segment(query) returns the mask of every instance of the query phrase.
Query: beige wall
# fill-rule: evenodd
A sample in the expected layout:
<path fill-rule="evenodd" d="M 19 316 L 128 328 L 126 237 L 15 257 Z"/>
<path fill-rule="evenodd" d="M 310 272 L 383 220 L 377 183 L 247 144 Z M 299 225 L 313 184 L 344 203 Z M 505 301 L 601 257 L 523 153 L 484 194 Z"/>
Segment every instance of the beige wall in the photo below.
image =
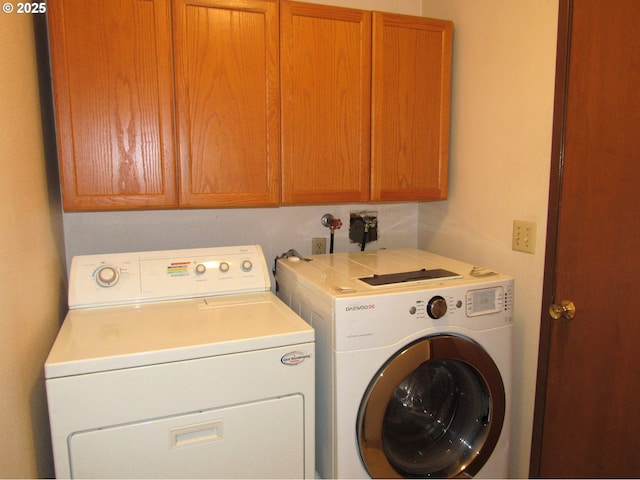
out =
<path fill-rule="evenodd" d="M 420 205 L 418 246 L 512 274 L 516 280 L 515 307 L 515 327 L 513 414 L 510 471 L 513 478 L 527 477 L 530 452 L 541 306 L 551 144 L 557 26 L 558 0 L 423 0 L 423 15 L 452 19 L 455 23 L 453 64 L 450 175 L 449 201 Z M 512 222 L 515 218 L 537 222 L 537 250 L 534 255 L 511 251 Z"/>
<path fill-rule="evenodd" d="M 43 364 L 59 324 L 62 284 L 62 270 L 56 242 L 59 225 L 55 224 L 56 215 L 50 211 L 43 149 L 32 20 L 30 15 L 0 13 L 0 306 L 0 423 L 2 430 L 0 437 L 0 477 L 27 478 L 53 475 L 43 375 Z"/>

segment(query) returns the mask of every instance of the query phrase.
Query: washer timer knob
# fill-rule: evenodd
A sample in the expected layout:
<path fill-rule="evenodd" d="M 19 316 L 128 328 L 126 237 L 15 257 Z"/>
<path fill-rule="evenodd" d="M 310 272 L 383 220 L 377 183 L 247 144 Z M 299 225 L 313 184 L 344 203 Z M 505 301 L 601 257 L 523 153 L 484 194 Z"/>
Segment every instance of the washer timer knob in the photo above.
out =
<path fill-rule="evenodd" d="M 438 319 L 443 317 L 447 311 L 447 302 L 443 297 L 439 296 L 435 296 L 428 301 L 427 308 L 427 312 L 430 317 L 434 319 Z"/>
<path fill-rule="evenodd" d="M 98 284 L 102 287 L 110 287 L 114 285 L 118 282 L 119 277 L 118 273 L 116 269 L 110 266 L 103 266 L 97 271 L 95 277 Z"/>
<path fill-rule="evenodd" d="M 251 261 L 249 260 L 244 260 L 241 265 L 242 270 L 246 272 L 248 272 L 252 270 L 253 266 Z"/>

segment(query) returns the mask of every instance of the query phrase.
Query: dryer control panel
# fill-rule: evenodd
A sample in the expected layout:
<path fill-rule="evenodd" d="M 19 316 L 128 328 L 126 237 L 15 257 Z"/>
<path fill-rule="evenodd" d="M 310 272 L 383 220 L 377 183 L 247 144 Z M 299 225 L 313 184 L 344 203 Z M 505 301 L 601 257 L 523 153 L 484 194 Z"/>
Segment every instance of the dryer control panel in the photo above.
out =
<path fill-rule="evenodd" d="M 138 252 L 77 256 L 72 259 L 69 289 L 69 308 L 78 308 L 148 302 L 270 290 L 271 283 L 265 258 L 260 245 Z"/>

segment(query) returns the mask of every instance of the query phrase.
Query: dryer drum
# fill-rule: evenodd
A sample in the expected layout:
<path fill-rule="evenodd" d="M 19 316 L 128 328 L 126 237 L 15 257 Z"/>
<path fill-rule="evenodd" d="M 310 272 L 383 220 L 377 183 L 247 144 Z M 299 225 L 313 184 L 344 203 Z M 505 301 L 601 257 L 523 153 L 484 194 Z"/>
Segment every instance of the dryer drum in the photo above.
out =
<path fill-rule="evenodd" d="M 447 334 L 423 338 L 408 345 L 392 356 L 375 375 L 367 388 L 359 409 L 357 431 L 361 457 L 369 474 L 374 478 L 451 477 L 462 475 L 474 476 L 489 458 L 499 438 L 505 414 L 505 397 L 504 386 L 497 367 L 486 351 L 473 340 L 460 336 Z"/>

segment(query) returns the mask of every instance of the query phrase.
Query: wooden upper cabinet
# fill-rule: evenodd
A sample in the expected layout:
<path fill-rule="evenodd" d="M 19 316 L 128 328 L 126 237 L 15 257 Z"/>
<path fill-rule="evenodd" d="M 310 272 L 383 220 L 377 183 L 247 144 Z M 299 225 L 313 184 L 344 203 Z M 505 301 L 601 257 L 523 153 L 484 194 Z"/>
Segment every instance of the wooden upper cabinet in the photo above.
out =
<path fill-rule="evenodd" d="M 370 157 L 371 12 L 330 6 L 281 1 L 281 66 L 282 204 L 300 204 L 367 201 L 369 196 Z"/>
<path fill-rule="evenodd" d="M 116 9 L 111 2 L 80 0 L 57 0 L 48 2 L 48 22 L 60 169 L 64 209 L 68 211 L 89 210 L 106 210 L 173 207 L 177 205 L 175 173 L 170 18 L 169 0 L 121 0 Z"/>
<path fill-rule="evenodd" d="M 453 24 L 448 21 L 376 12 L 373 16 L 372 146 L 372 178 L 371 201 L 412 201 L 445 199 L 447 195 L 451 65 Z"/>
<path fill-rule="evenodd" d="M 48 3 L 48 19 L 58 145 L 64 210 L 75 211 L 192 207 L 266 206 L 377 201 L 420 201 L 446 198 L 449 129 L 452 23 L 447 21 L 282 0 L 119 0 L 57 0 Z"/>
<path fill-rule="evenodd" d="M 279 203 L 279 153 L 278 4 L 276 0 L 173 0 L 173 24 L 176 98 L 176 116 L 179 132 L 178 158 L 180 181 L 180 205 L 187 207 L 242 206 L 275 205 Z"/>
<path fill-rule="evenodd" d="M 376 201 L 415 201 L 443 199 L 447 197 L 451 66 L 453 23 L 446 21 L 403 15 L 365 11 L 320 5 L 283 1 L 281 5 L 281 81 L 282 161 L 282 203 L 291 204 Z"/>

